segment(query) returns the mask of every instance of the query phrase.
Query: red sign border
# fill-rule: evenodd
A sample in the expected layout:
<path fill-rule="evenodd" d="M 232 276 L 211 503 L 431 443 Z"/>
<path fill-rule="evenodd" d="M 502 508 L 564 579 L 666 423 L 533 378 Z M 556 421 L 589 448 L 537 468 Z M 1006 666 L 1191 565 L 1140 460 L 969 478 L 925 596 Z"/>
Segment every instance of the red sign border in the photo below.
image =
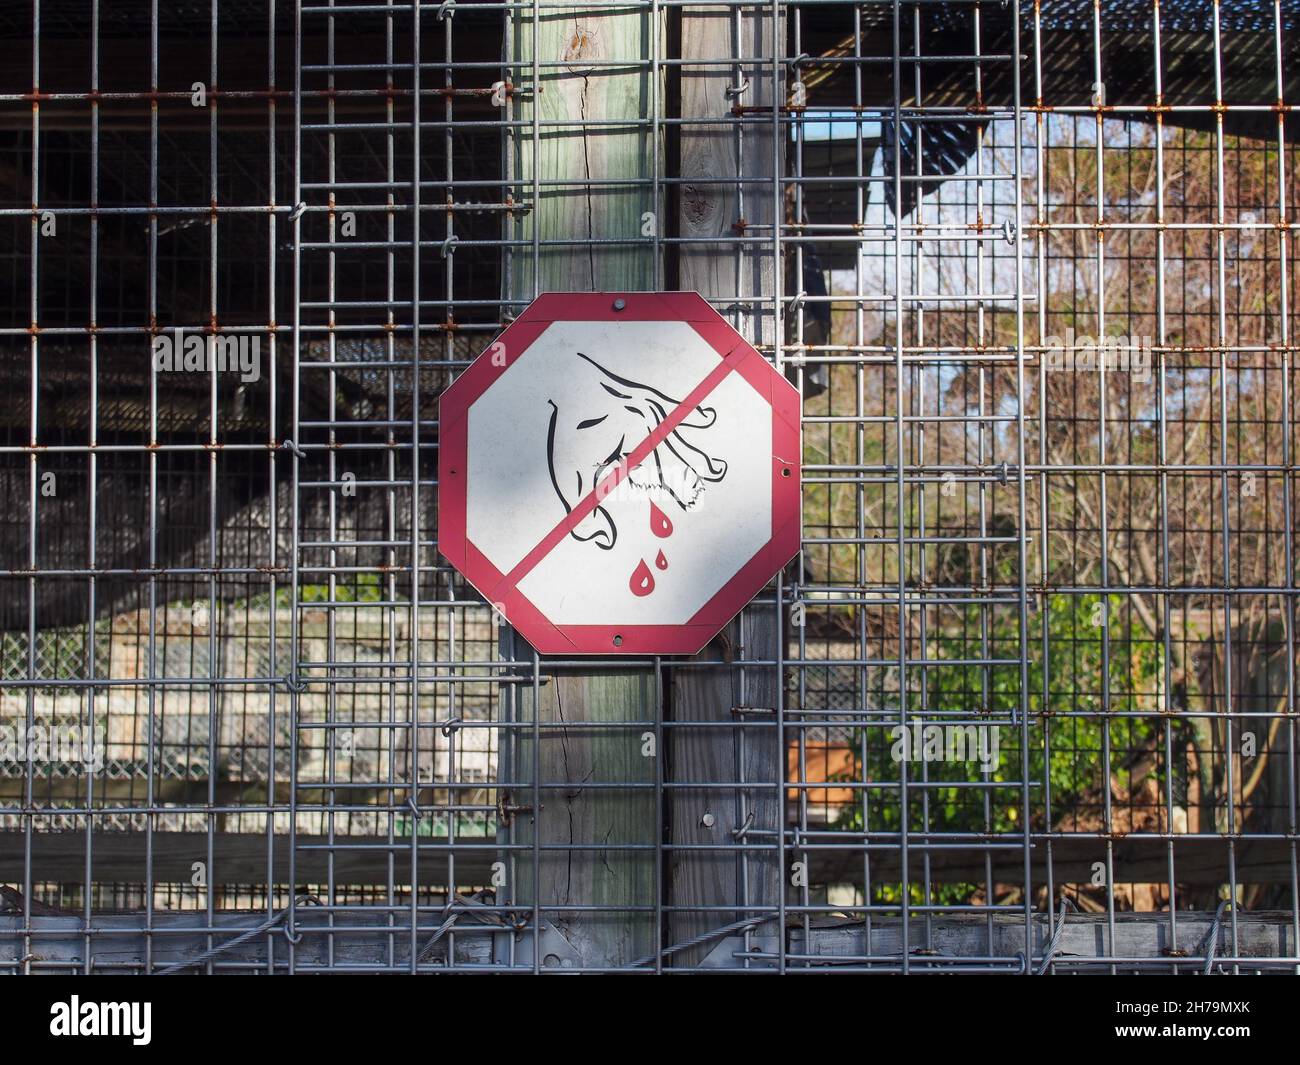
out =
<path fill-rule="evenodd" d="M 492 602 L 540 654 L 574 656 L 599 655 L 692 655 L 702 650 L 801 549 L 800 402 L 798 392 L 696 292 L 652 292 L 546 293 L 535 299 L 443 393 L 439 401 L 438 512 L 438 549 L 488 602 Z M 554 625 L 515 586 L 498 599 L 492 595 L 506 577 L 470 542 L 466 534 L 466 464 L 469 409 L 550 324 L 557 321 L 685 321 L 765 399 L 772 411 L 772 526 L 770 539 L 687 623 L 678 625 Z"/>

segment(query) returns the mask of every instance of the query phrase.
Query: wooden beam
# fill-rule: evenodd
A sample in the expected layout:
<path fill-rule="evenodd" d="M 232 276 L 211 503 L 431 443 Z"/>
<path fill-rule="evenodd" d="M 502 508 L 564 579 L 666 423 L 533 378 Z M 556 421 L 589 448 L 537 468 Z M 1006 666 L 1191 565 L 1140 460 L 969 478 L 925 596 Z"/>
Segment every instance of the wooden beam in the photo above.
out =
<path fill-rule="evenodd" d="M 1199 972 L 1214 921 L 1213 913 L 1185 911 L 1176 914 L 1116 913 L 1112 933 L 1108 915 L 1067 913 L 1051 962 L 1054 973 L 1102 973 L 1110 970 L 1097 968 L 1111 958 L 1144 958 L 1145 965 L 1118 966 L 1123 972 Z M 1020 973 L 1026 944 L 1025 917 L 1007 913 L 938 916 L 928 920 L 929 933 L 914 917 L 908 934 L 909 967 L 914 971 L 940 971 L 953 968 L 952 962 L 964 958 L 1006 959 L 989 967 Z M 893 958 L 900 963 L 904 945 L 900 922 L 895 918 L 873 919 L 869 931 L 864 922 L 828 921 L 810 929 L 791 927 L 788 939 L 791 953 L 815 955 L 814 965 L 865 965 L 864 958 L 874 958 L 873 967 L 885 968 Z M 1230 916 L 1225 915 L 1218 925 L 1217 954 L 1221 957 L 1237 950 L 1238 956 L 1262 960 L 1292 958 L 1297 954 L 1293 917 L 1289 912 L 1238 913 L 1234 948 Z M 1037 973 L 1050 947 L 1053 928 L 1046 914 L 1034 914 L 1031 923 L 1032 954 L 1027 969 Z"/>
<path fill-rule="evenodd" d="M 402 884 L 410 882 L 410 837 L 398 837 L 391 845 L 383 838 L 298 836 L 296 878 L 300 885 L 317 885 L 329 882 L 328 858 L 332 851 L 335 884 L 369 886 L 389 883 L 388 856 L 393 855 L 392 882 Z M 209 885 L 264 885 L 270 875 L 272 884 L 287 885 L 289 878 L 290 838 L 283 834 L 272 838 L 260 833 L 215 833 L 213 839 L 214 864 L 206 871 Z M 140 884 L 145 882 L 147 835 L 142 832 L 94 831 L 90 840 L 94 883 Z M 32 882 L 39 883 L 78 884 L 85 881 L 87 836 L 84 832 L 33 833 L 32 838 Z M 151 866 L 155 883 L 191 883 L 194 862 L 207 861 L 207 835 L 202 832 L 154 832 Z M 495 840 L 489 836 L 469 847 L 459 843 L 454 852 L 456 887 L 480 888 L 490 882 Z M 10 830 L 0 832 L 0 882 L 24 884 L 25 833 Z M 419 846 L 419 883 L 447 884 L 450 871 L 451 849 L 432 840 Z"/>
<path fill-rule="evenodd" d="M 526 300 L 543 291 L 654 290 L 659 276 L 652 240 L 641 239 L 644 213 L 658 211 L 650 186 L 658 151 L 649 129 L 653 86 L 646 70 L 612 65 L 621 60 L 633 64 L 649 61 L 653 36 L 662 40 L 661 23 L 652 27 L 649 13 L 621 7 L 616 0 L 595 0 L 581 14 L 541 11 L 534 31 L 531 13 L 517 13 L 512 26 L 515 61 L 532 63 L 535 32 L 537 61 L 568 65 L 539 69 L 535 92 L 522 91 L 516 117 L 524 122 L 560 123 L 539 129 L 536 139 L 528 125 L 513 130 L 515 196 L 532 207 L 519 218 L 519 238 L 571 242 L 564 246 L 541 246 L 536 262 L 530 249 L 515 251 L 509 296 Z M 526 65 L 517 77 L 531 87 L 534 73 Z M 588 245 L 582 243 L 622 238 L 636 243 Z M 564 182 L 532 189 L 534 173 L 540 183 Z"/>
<path fill-rule="evenodd" d="M 674 721 L 716 723 L 717 727 L 671 729 L 668 762 L 674 782 L 746 781 L 758 786 L 729 792 L 677 787 L 670 797 L 670 939 L 677 944 L 754 913 L 749 907 L 776 907 L 783 878 L 775 852 L 783 806 L 777 789 L 784 778 L 774 716 L 781 682 L 775 667 L 742 667 L 743 659 L 775 660 L 782 629 L 777 604 L 748 607 L 704 653 L 672 671 L 671 710 Z M 768 126 L 747 126 L 743 136 L 732 115 L 733 105 L 771 106 L 771 71 L 690 64 L 722 56 L 771 57 L 775 46 L 770 12 L 739 11 L 739 39 L 733 39 L 733 12 L 720 8 L 690 7 L 682 9 L 680 31 L 680 106 L 678 231 L 685 242 L 678 252 L 679 288 L 734 303 L 723 312 L 751 344 L 771 344 L 776 337 L 776 317 L 771 310 L 778 275 L 772 245 L 738 247 L 729 239 L 749 224 L 771 225 L 775 212 L 772 187 L 725 183 L 727 178 L 773 176 L 773 133 Z M 696 965 L 709 947 L 676 953 L 675 965 Z M 754 849 L 767 843 L 768 851 L 687 850 L 741 842 Z M 750 86 L 737 97 L 732 89 L 738 80 Z M 744 714 L 737 709 L 742 703 L 758 712 Z"/>
<path fill-rule="evenodd" d="M 916 884 L 927 859 L 932 883 L 985 885 L 987 875 L 997 884 L 1015 885 L 1024 882 L 1024 863 L 1019 845 L 990 852 L 991 873 L 986 875 L 985 853 L 974 849 L 910 850 L 909 859 L 910 877 Z M 1097 862 L 1106 862 L 1106 841 L 1087 837 L 1036 841 L 1030 852 L 1030 866 L 1035 887 L 1046 884 L 1049 852 L 1053 881 L 1058 887 L 1064 884 L 1089 884 Z M 1187 886 L 1215 886 L 1229 882 L 1229 840 L 1193 838 L 1174 840 L 1175 884 Z M 1293 844 L 1277 839 L 1244 839 L 1232 844 L 1239 884 L 1290 884 Z M 1168 847 L 1164 840 L 1145 838 L 1123 838 L 1113 841 L 1113 865 L 1117 884 L 1163 884 L 1169 880 Z M 860 886 L 864 883 L 863 850 L 811 849 L 800 852 L 808 862 L 810 883 L 818 885 L 849 884 Z M 896 883 L 901 871 L 897 847 L 869 851 L 873 886 Z"/>
<path fill-rule="evenodd" d="M 335 880 L 343 884 L 378 885 L 389 883 L 388 854 L 398 855 L 391 874 L 394 885 L 408 883 L 410 838 L 335 837 Z M 454 856 L 457 887 L 482 887 L 490 882 L 497 841 L 510 842 L 509 832 L 497 837 L 459 840 L 454 849 L 435 839 L 420 842 L 420 883 L 447 883 L 450 857 Z M 266 883 L 269 843 L 265 833 L 217 833 L 212 837 L 216 859 L 209 883 L 254 885 Z M 143 883 L 145 874 L 146 834 L 97 830 L 92 835 L 93 877 L 99 883 Z M 32 834 L 33 881 L 43 883 L 82 883 L 85 875 L 86 833 L 69 831 Z M 1213 887 L 1228 881 L 1228 842 L 1216 839 L 1182 839 L 1174 844 L 1176 881 L 1180 886 Z M 1242 884 L 1289 884 L 1292 846 L 1286 840 L 1239 840 L 1235 846 L 1237 881 Z M 159 883 L 189 883 L 193 862 L 206 859 L 207 835 L 201 832 L 154 832 L 153 877 Z M 1128 839 L 1115 841 L 1115 865 L 1120 883 L 1165 883 L 1168 875 L 1166 842 L 1158 839 Z M 1052 872 L 1056 885 L 1090 882 L 1093 863 L 1104 859 L 1104 844 L 1100 840 L 1074 838 L 1051 841 Z M 811 886 L 864 885 L 861 850 L 806 850 Z M 976 850 L 930 851 L 931 882 L 984 884 L 984 854 Z M 671 859 L 685 870 L 676 895 L 700 882 L 697 897 L 707 888 L 727 899 L 736 858 L 712 867 L 690 851 Z M 322 884 L 327 878 L 328 836 L 299 836 L 297 875 L 300 884 Z M 26 835 L 19 830 L 0 830 L 0 883 L 22 884 Z M 1024 877 L 1019 849 L 992 852 L 993 881 L 1013 885 Z M 871 851 L 872 885 L 895 883 L 900 873 L 897 848 Z M 271 869 L 272 883 L 286 884 L 288 876 L 288 835 L 274 836 Z M 1030 854 L 1035 883 L 1045 883 L 1048 845 L 1038 840 Z M 543 871 L 554 881 L 555 868 L 569 856 L 558 851 L 543 857 Z M 687 747 L 692 755 L 706 756 L 721 744 Z M 597 766 L 602 781 L 612 778 L 617 771 Z M 701 842 L 683 830 L 681 846 Z M 715 792 L 708 809 L 722 811 Z M 691 772 L 714 772 L 701 762 Z M 918 868 L 918 852 L 911 854 L 912 871 Z M 690 809 L 697 812 L 701 799 L 696 795 Z M 563 805 L 544 798 L 546 808 Z M 590 825 L 580 835 L 590 837 Z"/>
<path fill-rule="evenodd" d="M 218 931 L 209 938 L 207 914 L 203 909 L 177 912 L 156 911 L 148 921 L 142 913 L 118 913 L 96 917 L 88 933 L 79 915 L 46 915 L 31 917 L 32 939 L 25 938 L 23 915 L 0 914 L 0 975 L 17 971 L 37 973 L 84 972 L 86 935 L 94 937 L 90 968 L 99 974 L 144 972 L 146 956 L 151 958 L 154 970 L 185 964 L 214 946 L 227 946 L 212 962 L 214 971 L 288 971 L 289 953 L 281 925 L 239 943 L 237 937 L 266 923 L 266 912 L 217 912 L 210 926 Z M 410 907 L 395 918 L 389 908 L 370 912 L 321 910 L 305 905 L 297 911 L 295 931 L 301 936 L 293 950 L 294 972 L 410 970 Z M 435 906 L 420 915 L 427 930 L 418 937 L 421 964 L 433 969 L 447 966 L 449 950 L 456 966 L 492 966 L 495 951 L 507 958 L 513 933 L 502 933 L 499 925 L 469 913 L 455 923 L 455 935 L 434 937 L 444 918 Z M 206 963 L 178 971 L 199 974 L 206 972 Z M 515 965 L 528 963 L 521 950 L 515 946 Z M 38 949 L 28 954 L 24 943 L 40 944 Z"/>
<path fill-rule="evenodd" d="M 215 936 L 208 939 L 209 915 L 200 911 L 155 912 L 149 922 L 143 914 L 98 915 L 89 930 L 79 915 L 43 915 L 30 917 L 31 937 L 25 935 L 26 918 L 0 912 L 0 972 L 81 972 L 86 964 L 86 935 L 93 936 L 91 968 L 98 972 L 143 971 L 149 941 L 155 968 L 179 964 L 202 955 L 213 942 L 232 945 L 213 961 L 220 970 L 288 970 L 288 953 L 279 927 L 236 943 L 237 936 L 265 923 L 265 912 L 218 912 L 210 919 Z M 1010 973 L 1037 972 L 1051 948 L 1053 927 L 1044 913 L 1031 917 L 1028 959 L 1024 916 L 1004 913 L 933 916 L 926 935 L 914 919 L 909 942 L 904 944 L 898 918 L 875 918 L 870 925 L 826 918 L 811 928 L 793 924 L 786 933 L 790 970 L 863 968 L 896 972 L 906 945 L 912 971 L 996 970 Z M 1111 958 L 1141 959 L 1116 966 L 1123 972 L 1199 972 L 1215 921 L 1213 913 L 1186 911 L 1174 914 L 1115 914 L 1113 934 L 1106 915 L 1067 914 L 1050 968 L 1057 974 L 1108 972 Z M 304 906 L 297 913 L 295 932 L 302 937 L 294 952 L 295 971 L 387 971 L 409 969 L 409 912 L 316 911 Z M 532 961 L 527 939 L 470 912 L 455 925 L 455 936 L 433 937 L 443 918 L 438 908 L 421 912 L 420 963 L 432 970 L 446 966 L 449 949 L 458 968 L 530 970 Z M 1217 955 L 1245 958 L 1241 972 L 1293 970 L 1298 951 L 1290 912 L 1240 912 L 1234 925 L 1226 914 L 1217 926 Z M 741 953 L 738 940 L 718 942 L 706 961 L 708 968 L 776 968 L 774 958 Z"/>
<path fill-rule="evenodd" d="M 580 13 L 515 13 L 510 27 L 512 57 L 525 65 L 516 79 L 527 88 L 516 105 L 516 118 L 573 124 L 547 127 L 535 137 L 527 125 L 515 130 L 511 162 L 516 198 L 532 208 L 517 219 L 516 237 L 540 242 L 511 256 L 506 285 L 508 297 L 524 301 L 543 291 L 655 290 L 659 277 L 654 241 L 642 239 L 643 215 L 661 210 L 650 192 L 658 150 L 647 124 L 656 90 L 644 66 L 619 67 L 611 61 L 645 64 L 662 42 L 662 17 L 599 0 Z M 642 734 L 655 728 L 658 700 L 654 674 L 646 669 L 593 669 L 556 671 L 534 699 L 527 686 L 508 685 L 517 720 L 565 724 L 564 728 L 543 730 L 536 740 L 528 733 L 512 735 L 512 780 L 522 782 L 512 793 L 512 802 L 532 806 L 530 782 L 565 783 L 569 788 L 542 792 L 539 811 L 513 819 L 512 840 L 547 845 L 653 845 L 658 837 L 654 791 L 591 787 L 595 785 L 650 785 L 656 778 L 656 758 L 643 756 Z M 531 856 L 515 856 L 512 880 L 515 901 L 542 906 L 542 916 L 575 948 L 583 967 L 621 966 L 654 951 L 655 858 L 653 850 L 540 851 L 535 869 Z M 521 638 L 503 631 L 503 656 L 518 657 L 528 651 Z M 540 70 L 536 86 L 529 66 L 535 56 L 539 62 L 563 61 L 567 66 Z M 632 245 L 577 244 L 612 238 L 632 238 Z M 573 241 L 573 245 L 544 245 L 543 241 Z M 600 912 L 565 908 L 603 906 Z"/>

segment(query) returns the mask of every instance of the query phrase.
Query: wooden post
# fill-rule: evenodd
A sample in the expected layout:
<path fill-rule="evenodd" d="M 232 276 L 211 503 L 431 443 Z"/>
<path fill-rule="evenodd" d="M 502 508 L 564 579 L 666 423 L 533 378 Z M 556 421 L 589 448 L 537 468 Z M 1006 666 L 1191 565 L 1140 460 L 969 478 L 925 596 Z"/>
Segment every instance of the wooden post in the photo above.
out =
<path fill-rule="evenodd" d="M 534 9 L 512 17 L 510 54 L 520 63 L 564 61 L 563 67 L 516 70 L 514 82 L 522 88 L 515 114 L 526 122 L 559 122 L 573 125 L 518 127 L 510 155 L 517 200 L 529 207 L 514 227 L 517 238 L 540 243 L 513 252 L 506 288 L 512 299 L 526 300 L 543 291 L 620 291 L 656 289 L 659 277 L 655 240 L 643 237 L 646 212 L 659 213 L 652 178 L 659 154 L 648 123 L 659 92 L 645 66 L 662 42 L 661 21 L 605 0 L 594 0 L 582 14 Z M 534 884 L 532 855 L 515 853 L 516 902 L 540 905 L 542 920 L 552 925 L 575 955 L 559 959 L 583 967 L 623 966 L 654 953 L 654 911 L 630 912 L 629 907 L 653 907 L 656 895 L 654 850 L 617 850 L 618 845 L 654 846 L 659 834 L 654 793 L 658 752 L 643 753 L 643 733 L 654 731 L 658 703 L 654 673 L 644 669 L 549 669 L 543 661 L 544 681 L 535 704 L 538 725 L 537 764 L 532 765 L 533 735 L 527 728 L 512 735 L 516 781 L 563 785 L 539 790 L 540 810 L 515 816 L 511 836 L 515 841 L 586 848 L 570 852 L 541 850 Z M 517 685 L 513 701 L 521 720 L 531 724 L 534 705 L 530 687 Z M 507 630 L 502 637 L 505 654 L 527 657 L 527 644 Z M 512 789 L 512 804 L 532 805 L 531 786 Z M 641 242 L 622 246 L 582 243 L 623 237 Z M 564 906 L 609 906 L 608 912 L 565 911 Z M 600 789 L 601 784 L 640 784 L 643 790 Z M 544 246 L 540 241 L 573 241 L 569 246 Z M 622 187 L 598 183 L 631 179 Z M 629 66 L 604 65 L 618 59 Z"/>
<path fill-rule="evenodd" d="M 775 850 L 783 819 L 777 787 L 784 774 L 775 728 L 780 675 L 774 667 L 718 666 L 719 660 L 775 659 L 782 625 L 777 606 L 750 606 L 701 656 L 672 670 L 672 715 L 674 721 L 717 722 L 718 728 L 669 729 L 668 770 L 674 781 L 744 781 L 748 785 L 728 794 L 714 789 L 674 788 L 669 797 L 671 853 L 669 897 L 674 910 L 669 921 L 671 942 L 680 943 L 755 914 L 748 907 L 776 906 L 783 881 Z M 702 242 L 679 246 L 679 288 L 737 303 L 721 311 L 752 344 L 773 343 L 778 325 L 770 308 L 778 274 L 771 242 L 745 246 L 739 253 L 733 239 L 738 232 L 771 236 L 775 202 L 771 185 L 718 184 L 718 178 L 773 176 L 773 132 L 769 121 L 745 124 L 742 132 L 732 107 L 771 107 L 773 47 L 783 47 L 783 31 L 774 42 L 770 11 L 740 10 L 738 38 L 731 12 L 724 9 L 686 7 L 681 16 L 680 114 L 685 123 L 680 133 L 679 235 Z M 761 68 L 691 67 L 689 62 L 723 56 L 766 60 Z M 674 965 L 697 965 L 716 944 L 710 943 L 674 955 Z M 735 907 L 734 911 L 677 912 L 678 907 Z M 737 847 L 736 852 L 675 849 L 701 845 Z M 758 928 L 758 934 L 780 935 L 775 921 Z M 773 848 L 742 855 L 740 847 Z"/>

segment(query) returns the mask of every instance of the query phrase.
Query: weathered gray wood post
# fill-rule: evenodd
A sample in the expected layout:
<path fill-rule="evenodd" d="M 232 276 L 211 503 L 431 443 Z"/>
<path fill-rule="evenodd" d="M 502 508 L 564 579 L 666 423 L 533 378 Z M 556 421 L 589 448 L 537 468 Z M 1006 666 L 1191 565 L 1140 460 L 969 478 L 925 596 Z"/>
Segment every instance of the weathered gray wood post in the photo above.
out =
<path fill-rule="evenodd" d="M 749 606 L 701 656 L 672 670 L 672 711 L 675 722 L 717 722 L 717 727 L 668 729 L 669 772 L 676 781 L 745 782 L 737 790 L 674 788 L 669 796 L 671 853 L 669 876 L 670 940 L 678 944 L 756 914 L 752 907 L 775 907 L 782 884 L 775 850 L 783 819 L 777 785 L 783 778 L 775 715 L 780 678 L 775 666 L 719 667 L 719 660 L 775 660 L 781 624 L 779 605 Z M 728 303 L 716 306 L 752 344 L 772 344 L 779 326 L 771 306 L 779 275 L 771 240 L 776 201 L 771 183 L 730 183 L 727 178 L 779 177 L 770 115 L 773 51 L 784 47 L 783 29 L 774 34 L 770 10 L 685 7 L 681 17 L 681 100 L 679 232 L 685 240 L 679 251 L 680 287 Z M 675 955 L 676 964 L 698 964 L 717 944 L 711 943 Z M 725 56 L 737 57 L 734 67 L 689 64 Z M 760 238 L 737 251 L 737 232 Z M 779 935 L 776 922 L 768 922 L 756 934 Z M 727 912 L 690 907 L 735 907 Z"/>
<path fill-rule="evenodd" d="M 510 158 L 517 197 L 528 209 L 517 216 L 515 238 L 533 242 L 513 252 L 505 287 L 512 299 L 526 301 L 543 291 L 649 291 L 659 286 L 658 241 L 644 235 L 646 212 L 659 216 L 654 174 L 661 155 L 649 122 L 661 92 L 646 64 L 662 53 L 662 17 L 618 6 L 610 0 L 595 0 L 581 13 L 535 9 L 513 15 L 509 54 L 524 67 L 514 75 L 522 89 L 513 113 L 525 123 L 514 130 Z M 569 956 L 551 959 L 585 967 L 621 966 L 652 954 L 655 948 L 655 846 L 659 833 L 654 792 L 658 753 L 643 754 L 643 734 L 655 728 L 658 701 L 654 672 L 645 668 L 547 667 L 549 674 L 536 699 L 536 737 L 528 726 L 512 733 L 515 780 L 527 783 L 512 790 L 512 803 L 532 806 L 534 780 L 540 809 L 513 817 L 512 840 L 538 844 L 537 883 L 533 883 L 533 855 L 515 852 L 516 902 L 540 906 L 540 917 L 558 933 Z M 533 723 L 532 688 L 516 685 L 512 701 L 520 722 Z M 501 636 L 505 655 L 528 658 L 530 649 L 508 629 Z M 571 851 L 541 849 L 552 845 L 583 848 Z M 585 243 L 623 238 L 630 244 Z"/>

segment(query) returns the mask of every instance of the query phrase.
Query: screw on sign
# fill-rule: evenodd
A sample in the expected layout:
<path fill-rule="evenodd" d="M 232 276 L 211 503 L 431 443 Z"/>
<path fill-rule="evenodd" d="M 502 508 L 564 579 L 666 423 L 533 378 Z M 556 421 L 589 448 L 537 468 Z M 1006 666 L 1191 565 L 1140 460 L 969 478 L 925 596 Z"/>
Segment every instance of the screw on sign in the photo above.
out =
<path fill-rule="evenodd" d="M 695 654 L 800 550 L 799 399 L 795 389 L 695 292 L 667 293 L 549 293 L 538 297 L 446 391 L 440 399 L 439 540 L 441 552 L 543 654 Z"/>

